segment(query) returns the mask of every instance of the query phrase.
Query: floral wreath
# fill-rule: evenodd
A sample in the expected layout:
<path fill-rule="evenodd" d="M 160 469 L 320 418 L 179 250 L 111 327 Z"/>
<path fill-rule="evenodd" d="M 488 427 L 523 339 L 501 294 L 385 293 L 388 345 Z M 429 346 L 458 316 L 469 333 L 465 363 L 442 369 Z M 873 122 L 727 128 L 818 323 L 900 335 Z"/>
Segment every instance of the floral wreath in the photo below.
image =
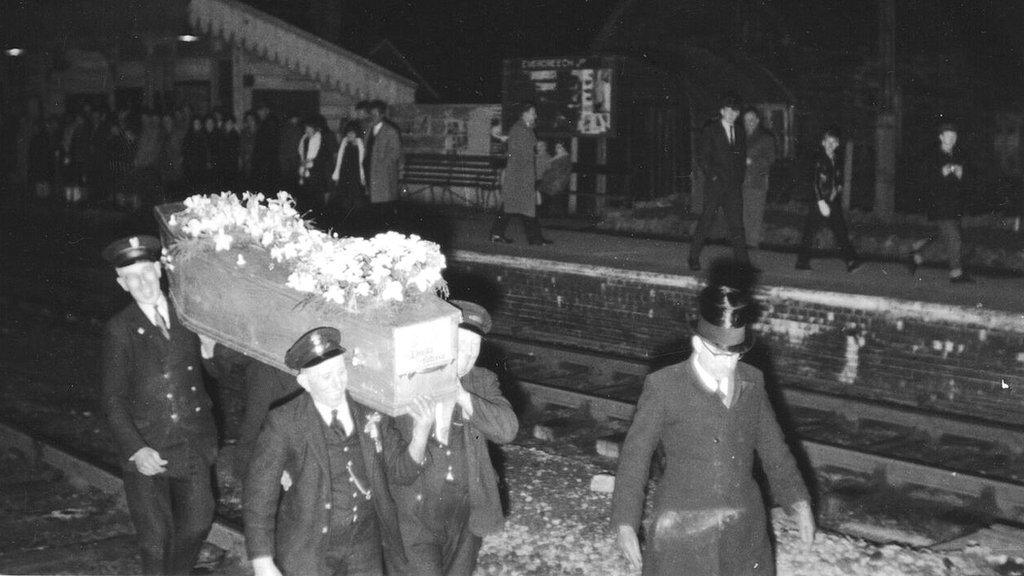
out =
<path fill-rule="evenodd" d="M 316 295 L 354 311 L 362 307 L 401 302 L 430 293 L 447 294 L 447 286 L 441 275 L 446 260 L 438 245 L 414 235 L 406 236 L 396 232 L 385 232 L 371 238 L 345 237 L 318 230 L 296 212 L 294 199 L 282 190 L 274 199 L 245 191 L 240 198 L 235 193 L 225 192 L 215 195 L 193 195 L 184 201 L 185 209 L 170 216 L 167 224 L 179 240 L 165 256 L 165 262 L 173 271 L 174 263 L 185 262 L 197 253 L 212 249 L 216 252 L 238 249 L 236 266 L 247 266 L 250 259 L 264 260 L 270 270 L 280 263 L 289 271 L 286 285 L 295 290 Z"/>

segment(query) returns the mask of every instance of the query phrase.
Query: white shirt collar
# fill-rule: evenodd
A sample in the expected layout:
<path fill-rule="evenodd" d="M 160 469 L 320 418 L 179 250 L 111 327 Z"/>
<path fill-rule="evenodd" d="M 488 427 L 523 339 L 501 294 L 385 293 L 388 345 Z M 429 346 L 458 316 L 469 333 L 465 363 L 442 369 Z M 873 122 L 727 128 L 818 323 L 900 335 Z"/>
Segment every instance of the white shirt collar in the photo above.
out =
<path fill-rule="evenodd" d="M 374 125 L 372 129 L 375 136 L 378 135 L 384 123 L 383 121 L 380 122 Z"/>
<path fill-rule="evenodd" d="M 313 400 L 314 405 L 325 424 L 330 425 L 332 420 L 332 411 L 337 409 L 339 419 L 345 431 L 346 435 L 350 435 L 355 427 L 348 404 L 346 395 L 341 405 L 337 406 L 328 406 Z"/>
<path fill-rule="evenodd" d="M 161 295 L 155 306 L 163 317 L 166 326 L 170 328 L 171 324 L 169 314 L 169 309 L 167 300 L 165 296 Z M 154 305 L 144 305 L 138 304 L 140 308 L 146 316 L 149 321 L 155 326 L 157 325 L 155 315 Z"/>
<path fill-rule="evenodd" d="M 704 388 L 713 393 L 720 392 L 728 396 L 730 392 L 734 378 L 727 378 L 719 379 L 714 377 L 709 371 L 704 368 L 698 360 L 696 352 L 691 357 L 691 362 Z"/>

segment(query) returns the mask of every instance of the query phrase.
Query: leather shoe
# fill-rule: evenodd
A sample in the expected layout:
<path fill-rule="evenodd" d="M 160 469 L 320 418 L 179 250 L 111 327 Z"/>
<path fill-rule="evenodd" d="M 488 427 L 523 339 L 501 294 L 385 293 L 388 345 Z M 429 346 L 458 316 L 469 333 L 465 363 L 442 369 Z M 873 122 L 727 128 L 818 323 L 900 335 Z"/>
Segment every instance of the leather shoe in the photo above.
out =
<path fill-rule="evenodd" d="M 496 235 L 491 235 L 491 243 L 504 243 L 509 244 L 514 243 L 514 240 L 504 236 Z"/>
<path fill-rule="evenodd" d="M 855 259 L 846 262 L 846 268 L 848 273 L 853 273 L 861 269 L 863 265 L 862 261 Z"/>
<path fill-rule="evenodd" d="M 965 273 L 961 273 L 960 275 L 950 278 L 950 283 L 954 284 L 969 283 L 973 283 L 975 282 L 974 278 Z"/>
<path fill-rule="evenodd" d="M 692 258 L 688 260 L 688 266 L 690 270 L 696 272 L 702 270 L 701 265 L 699 259 Z"/>

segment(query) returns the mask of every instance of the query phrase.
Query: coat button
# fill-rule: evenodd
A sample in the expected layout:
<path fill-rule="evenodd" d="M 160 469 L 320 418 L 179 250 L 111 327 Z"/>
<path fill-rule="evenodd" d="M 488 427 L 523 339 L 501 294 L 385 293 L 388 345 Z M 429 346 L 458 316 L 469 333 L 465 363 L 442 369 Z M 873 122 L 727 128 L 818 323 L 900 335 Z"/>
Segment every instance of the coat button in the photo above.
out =
<path fill-rule="evenodd" d="M 348 447 L 344 447 L 343 450 L 343 452 L 348 452 L 349 450 L 349 448 Z"/>
<path fill-rule="evenodd" d="M 175 414 L 171 414 L 171 420 L 173 421 L 177 421 L 179 417 L 178 414 L 174 413 Z"/>
<path fill-rule="evenodd" d="M 192 392 L 196 392 L 196 387 L 194 386 L 192 386 L 191 389 Z"/>
<path fill-rule="evenodd" d="M 166 398 L 169 399 L 173 399 L 173 395 L 172 393 L 168 393 L 167 395 L 166 393 Z"/>
<path fill-rule="evenodd" d="M 187 366 L 187 370 L 189 371 L 193 371 L 193 369 L 194 369 L 192 365 L 188 365 L 190 366 Z"/>
<path fill-rule="evenodd" d="M 165 380 L 170 378 L 170 373 L 165 372 L 163 375 L 163 377 Z"/>
<path fill-rule="evenodd" d="M 322 533 L 326 534 L 328 531 L 328 527 L 326 526 L 325 525 L 322 529 Z"/>
<path fill-rule="evenodd" d="M 201 411 L 201 407 L 196 407 L 195 410 L 196 412 L 200 412 Z"/>
<path fill-rule="evenodd" d="M 357 493 L 355 492 L 353 492 L 352 495 L 353 498 L 356 498 L 357 497 Z M 355 508 L 354 509 L 355 511 Z"/>
<path fill-rule="evenodd" d="M 332 506 L 331 503 L 326 503 L 325 505 L 325 509 L 330 510 Z"/>
<path fill-rule="evenodd" d="M 417 494 L 416 496 L 416 500 L 418 501 L 422 501 L 422 494 Z"/>
<path fill-rule="evenodd" d="M 717 444 L 718 443 L 720 442 L 719 438 L 714 438 L 713 442 Z"/>

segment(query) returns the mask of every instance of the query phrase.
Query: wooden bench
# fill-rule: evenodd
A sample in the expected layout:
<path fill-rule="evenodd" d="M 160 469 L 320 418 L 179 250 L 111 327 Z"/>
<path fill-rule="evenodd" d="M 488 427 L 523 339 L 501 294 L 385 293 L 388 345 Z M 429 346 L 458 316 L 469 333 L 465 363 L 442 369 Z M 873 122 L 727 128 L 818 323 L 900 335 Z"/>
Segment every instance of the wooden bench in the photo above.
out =
<path fill-rule="evenodd" d="M 420 194 L 430 194 L 431 202 L 436 202 L 438 192 L 442 203 L 456 203 L 464 197 L 455 192 L 455 188 L 466 188 L 475 192 L 477 204 L 483 208 L 496 203 L 501 186 L 501 173 L 505 162 L 503 157 L 487 155 L 464 155 L 416 153 L 405 155 L 400 181 L 403 186 L 403 197 L 407 198 Z"/>

